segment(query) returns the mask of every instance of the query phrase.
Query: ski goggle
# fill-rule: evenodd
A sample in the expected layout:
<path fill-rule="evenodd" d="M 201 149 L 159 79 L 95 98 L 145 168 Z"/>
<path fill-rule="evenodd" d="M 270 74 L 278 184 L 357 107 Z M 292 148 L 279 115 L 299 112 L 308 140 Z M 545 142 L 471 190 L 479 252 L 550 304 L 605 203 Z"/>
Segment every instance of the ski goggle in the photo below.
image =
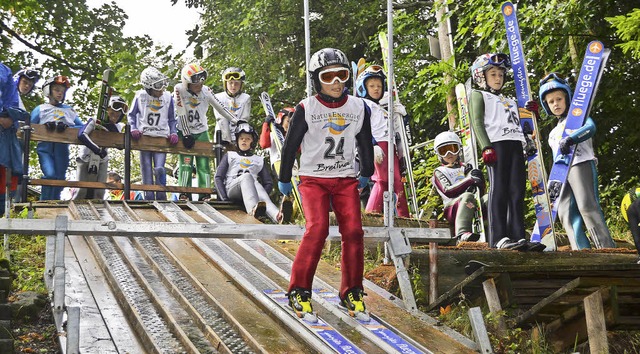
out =
<path fill-rule="evenodd" d="M 119 111 L 124 114 L 126 114 L 128 111 L 128 106 L 125 102 L 119 101 L 113 101 L 108 107 L 115 111 Z"/>
<path fill-rule="evenodd" d="M 166 87 L 168 86 L 168 80 L 167 78 L 163 78 L 151 84 L 151 88 L 155 90 L 161 91 L 162 90 Z"/>
<path fill-rule="evenodd" d="M 242 75 L 238 72 L 229 72 L 225 74 L 224 73 L 223 80 L 226 81 L 237 80 L 241 80 Z"/>
<path fill-rule="evenodd" d="M 557 73 L 553 72 L 543 78 L 540 82 L 540 86 L 541 86 L 550 81 L 558 81 L 558 82 L 567 86 L 569 86 L 566 80 L 560 77 Z"/>
<path fill-rule="evenodd" d="M 341 83 L 347 82 L 350 76 L 350 73 L 348 69 L 340 67 L 334 68 L 327 69 L 320 71 L 318 75 L 321 83 L 328 84 L 333 84 L 337 79 Z"/>
<path fill-rule="evenodd" d="M 40 75 L 38 71 L 37 70 L 27 69 L 25 70 L 23 70 L 20 74 L 20 76 L 25 77 L 30 80 L 35 80 L 39 79 Z"/>
<path fill-rule="evenodd" d="M 458 155 L 458 154 L 460 150 L 460 146 L 457 144 L 446 144 L 448 145 L 443 145 L 438 147 L 437 150 L 439 156 L 444 158 L 445 157 L 449 154 L 454 155 Z"/>
<path fill-rule="evenodd" d="M 511 66 L 511 62 L 509 56 L 505 55 L 507 54 L 497 54 L 493 55 L 489 58 L 488 63 L 489 65 L 500 66 L 504 66 L 510 68 Z"/>
<path fill-rule="evenodd" d="M 384 73 L 384 69 L 382 66 L 378 65 L 370 65 L 370 66 L 366 68 L 364 72 L 373 73 L 377 73 L 386 74 Z"/>
<path fill-rule="evenodd" d="M 207 77 L 207 72 L 205 71 L 201 71 L 203 72 L 199 72 L 191 76 L 191 83 L 195 84 L 197 83 L 201 83 L 205 81 Z"/>

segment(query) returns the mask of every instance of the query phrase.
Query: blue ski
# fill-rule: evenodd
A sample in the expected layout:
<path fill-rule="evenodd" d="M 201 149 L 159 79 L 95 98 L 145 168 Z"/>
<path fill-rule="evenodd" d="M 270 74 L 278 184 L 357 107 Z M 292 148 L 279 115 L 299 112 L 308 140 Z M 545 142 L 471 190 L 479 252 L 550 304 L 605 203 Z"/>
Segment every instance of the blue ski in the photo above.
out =
<path fill-rule="evenodd" d="M 367 321 L 361 320 L 354 317 L 354 320 L 395 349 L 401 353 L 423 353 L 423 351 L 418 349 L 413 345 L 385 326 L 372 317 Z M 338 308 L 348 314 L 346 309 L 340 306 L 340 299 L 338 294 L 332 290 L 324 289 L 313 289 L 313 293 L 318 296 L 319 296 Z"/>
<path fill-rule="evenodd" d="M 605 48 L 601 42 L 596 40 L 589 43 L 587 47 L 574 93 L 568 112 L 562 138 L 570 135 L 573 131 L 582 127 L 586 118 L 589 114 L 604 68 L 609 56 L 610 50 Z M 553 206 L 552 211 L 552 220 L 556 219 L 559 204 L 555 202 L 560 195 L 565 184 L 573 159 L 576 145 L 572 145 L 568 154 L 564 155 L 558 151 L 549 176 L 549 195 Z"/>
<path fill-rule="evenodd" d="M 279 289 L 266 289 L 262 291 L 273 301 L 287 311 L 309 330 L 314 333 L 338 353 L 364 353 L 341 334 L 337 330 L 320 318 L 318 317 L 316 322 L 307 321 L 294 314 L 292 310 L 288 305 L 288 298 L 283 290 Z"/>
<path fill-rule="evenodd" d="M 545 187 L 547 176 L 541 154 L 541 143 L 539 138 L 537 122 L 532 112 L 525 109 L 525 105 L 531 98 L 525 58 L 521 42 L 520 32 L 516 14 L 516 8 L 510 1 L 502 4 L 502 12 L 506 28 L 506 33 L 515 83 L 517 100 L 520 116 L 520 123 L 524 131 L 531 131 L 533 134 L 524 134 L 528 145 L 534 144 L 535 149 L 528 149 L 527 153 L 528 171 L 528 178 L 531 185 L 537 222 L 532 232 L 531 242 L 542 242 L 547 246 L 547 250 L 555 250 L 556 248 L 549 196 Z"/>

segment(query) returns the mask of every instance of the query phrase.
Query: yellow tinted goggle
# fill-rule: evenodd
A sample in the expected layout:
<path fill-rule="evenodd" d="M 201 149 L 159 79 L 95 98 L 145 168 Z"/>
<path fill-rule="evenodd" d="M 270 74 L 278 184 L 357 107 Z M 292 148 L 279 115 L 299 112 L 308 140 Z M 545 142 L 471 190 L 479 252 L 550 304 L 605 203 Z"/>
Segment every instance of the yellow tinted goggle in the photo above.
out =
<path fill-rule="evenodd" d="M 319 72 L 319 79 L 322 83 L 327 84 L 333 84 L 337 79 L 341 83 L 347 82 L 350 76 L 349 70 L 345 68 L 332 68 L 330 69 L 326 69 Z"/>
<path fill-rule="evenodd" d="M 239 80 L 241 79 L 241 73 L 237 72 L 229 72 L 224 75 L 224 81 Z"/>
<path fill-rule="evenodd" d="M 437 148 L 438 155 L 441 157 L 446 157 L 448 153 L 449 154 L 456 155 L 460 152 L 460 147 L 456 144 L 446 144 L 448 145 L 443 145 Z"/>

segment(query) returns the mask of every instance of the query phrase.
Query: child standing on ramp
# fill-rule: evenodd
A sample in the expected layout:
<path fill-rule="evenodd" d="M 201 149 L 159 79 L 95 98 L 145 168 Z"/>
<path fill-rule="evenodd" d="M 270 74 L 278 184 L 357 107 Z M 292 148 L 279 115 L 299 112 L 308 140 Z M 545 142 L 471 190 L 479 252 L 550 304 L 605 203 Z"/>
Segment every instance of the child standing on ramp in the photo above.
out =
<path fill-rule="evenodd" d="M 345 85 L 350 76 L 348 59 L 342 51 L 332 48 L 324 48 L 313 54 L 308 65 L 308 71 L 317 94 L 301 101 L 296 108 L 282 152 L 282 159 L 279 177 L 279 189 L 286 196 L 292 191 L 291 178 L 296 153 L 301 146 L 300 166 L 299 173 L 301 182 L 299 186 L 306 222 L 306 230 L 293 263 L 288 291 L 289 303 L 299 317 L 315 318 L 310 301 L 313 279 L 328 233 L 330 203 L 336 216 L 342 238 L 341 272 L 342 276 L 339 294 L 342 304 L 353 317 L 368 317 L 363 300 L 364 241 L 358 188 L 364 187 L 373 173 L 373 151 L 370 121 L 372 112 L 362 99 L 347 95 Z M 355 169 L 355 155 L 356 145 L 360 159 L 360 177 Z"/>

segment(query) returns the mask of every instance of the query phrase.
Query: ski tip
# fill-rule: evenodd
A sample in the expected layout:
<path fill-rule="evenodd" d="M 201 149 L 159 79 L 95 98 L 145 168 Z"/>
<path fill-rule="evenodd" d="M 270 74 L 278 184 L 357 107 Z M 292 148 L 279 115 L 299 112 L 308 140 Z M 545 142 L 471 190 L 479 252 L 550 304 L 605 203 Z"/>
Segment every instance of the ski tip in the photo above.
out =
<path fill-rule="evenodd" d="M 314 313 L 305 313 L 301 314 L 297 314 L 303 321 L 314 324 L 318 322 L 318 318 L 316 314 Z"/>
<path fill-rule="evenodd" d="M 511 16 L 515 11 L 515 9 L 513 3 L 509 1 L 507 1 L 502 4 L 501 8 L 504 16 Z"/>

